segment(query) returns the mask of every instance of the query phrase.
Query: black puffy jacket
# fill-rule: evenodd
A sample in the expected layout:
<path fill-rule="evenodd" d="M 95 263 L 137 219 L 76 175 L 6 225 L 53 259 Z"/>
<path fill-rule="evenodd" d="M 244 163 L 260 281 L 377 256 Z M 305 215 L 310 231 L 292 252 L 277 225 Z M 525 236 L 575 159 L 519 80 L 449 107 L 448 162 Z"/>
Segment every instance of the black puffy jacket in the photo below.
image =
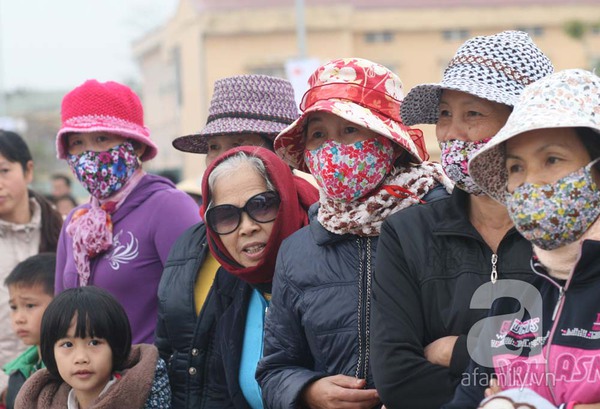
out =
<path fill-rule="evenodd" d="M 245 284 L 222 268 L 219 269 L 199 315 L 195 313 L 194 286 L 199 269 L 209 251 L 207 243 L 205 224 L 201 223 L 186 230 L 174 244 L 168 257 L 158 291 L 159 304 L 158 319 L 155 336 L 155 343 L 161 356 L 167 363 L 172 395 L 172 408 L 177 409 L 204 408 L 207 397 L 206 381 L 210 375 L 209 370 L 215 357 L 213 353 L 216 321 L 231 303 L 233 298 Z"/>
<path fill-rule="evenodd" d="M 257 379 L 262 388 L 263 398 L 267 408 L 296 409 L 299 404 L 300 394 L 306 385 L 320 378 L 340 374 L 367 380 L 367 388 L 375 388 L 371 372 L 369 335 L 370 327 L 370 307 L 371 285 L 377 250 L 378 238 L 334 234 L 326 230 L 318 221 L 316 215 L 318 208 L 316 203 L 309 211 L 310 225 L 303 228 L 284 241 L 279 251 L 270 306 L 266 317 L 263 358 L 257 367 Z M 430 192 L 424 199 L 430 201 L 447 195 L 444 189 L 438 187 Z"/>
<path fill-rule="evenodd" d="M 515 279 L 532 281 L 534 277 L 529 264 L 532 252 L 530 244 L 513 227 L 503 238 L 495 255 L 468 219 L 468 194 L 456 188 L 449 198 L 403 210 L 389 217 L 382 227 L 378 257 L 374 275 L 371 342 L 373 374 L 379 394 L 387 408 L 437 408 L 451 399 L 469 360 L 466 344 L 467 334 L 474 323 L 486 317 L 488 309 L 470 309 L 471 297 L 477 288 L 490 281 L 494 258 L 499 279 Z M 459 336 L 453 351 L 449 368 L 430 363 L 424 356 L 424 347 L 436 340 L 446 336 Z M 494 297 L 494 287 L 491 286 L 490 300 Z"/>

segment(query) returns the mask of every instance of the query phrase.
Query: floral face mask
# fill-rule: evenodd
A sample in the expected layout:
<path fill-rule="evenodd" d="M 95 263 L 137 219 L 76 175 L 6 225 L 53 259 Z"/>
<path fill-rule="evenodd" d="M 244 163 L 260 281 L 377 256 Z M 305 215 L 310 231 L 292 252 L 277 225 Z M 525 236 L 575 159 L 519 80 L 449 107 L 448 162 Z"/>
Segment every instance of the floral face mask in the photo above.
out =
<path fill-rule="evenodd" d="M 91 195 L 100 200 L 106 199 L 121 189 L 139 166 L 139 161 L 134 148 L 131 142 L 126 141 L 121 144 L 103 152 L 85 151 L 78 155 L 68 155 L 67 161 L 73 173 Z"/>
<path fill-rule="evenodd" d="M 441 156 L 441 163 L 444 170 L 448 177 L 455 182 L 455 186 L 468 193 L 475 195 L 481 195 L 485 193 L 479 186 L 475 184 L 468 172 L 468 160 L 488 142 L 492 138 L 487 138 L 482 140 L 474 142 L 470 141 L 452 140 L 440 142 Z"/>
<path fill-rule="evenodd" d="M 329 198 L 349 202 L 365 196 L 378 186 L 392 168 L 395 154 L 393 143 L 385 137 L 378 137 L 350 144 L 342 144 L 329 139 L 315 150 L 305 150 L 304 155 L 305 162 L 318 184 Z"/>
<path fill-rule="evenodd" d="M 512 193 L 506 193 L 506 203 L 509 214 L 519 232 L 529 241 L 543 250 L 552 250 L 569 244 L 579 239 L 587 230 L 600 214 L 600 193 L 596 184 L 593 179 L 591 169 L 600 158 L 551 184 L 540 185 L 531 183 L 526 183 L 520 186 Z"/>

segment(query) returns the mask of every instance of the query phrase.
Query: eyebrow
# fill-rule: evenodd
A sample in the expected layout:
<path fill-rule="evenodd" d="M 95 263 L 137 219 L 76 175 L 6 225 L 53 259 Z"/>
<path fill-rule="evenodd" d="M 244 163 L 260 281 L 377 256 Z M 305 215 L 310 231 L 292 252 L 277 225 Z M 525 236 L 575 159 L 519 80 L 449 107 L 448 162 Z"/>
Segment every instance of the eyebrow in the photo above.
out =
<path fill-rule="evenodd" d="M 535 154 L 539 154 L 554 147 L 556 147 L 564 149 L 569 149 L 569 146 L 563 143 L 559 142 L 553 142 L 541 146 L 534 151 L 533 153 Z M 506 158 L 517 159 L 521 159 L 521 157 L 513 154 L 509 154 L 507 151 L 506 156 Z"/>

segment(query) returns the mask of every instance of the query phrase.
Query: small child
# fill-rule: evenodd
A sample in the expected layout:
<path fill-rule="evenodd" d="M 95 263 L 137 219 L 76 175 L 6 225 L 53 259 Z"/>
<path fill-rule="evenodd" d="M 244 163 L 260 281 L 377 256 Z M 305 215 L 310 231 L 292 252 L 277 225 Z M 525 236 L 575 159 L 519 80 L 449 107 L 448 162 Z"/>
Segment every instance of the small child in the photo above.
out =
<path fill-rule="evenodd" d="M 19 263 L 5 279 L 4 284 L 8 288 L 10 313 L 12 329 L 17 335 L 29 348 L 14 360 L 6 364 L 3 369 L 9 377 L 8 388 L 5 394 L 5 404 L 7 409 L 13 409 L 17 394 L 24 383 L 32 374 L 43 366 L 39 351 L 41 322 L 44 311 L 53 298 L 54 290 L 54 275 L 56 259 L 55 253 L 42 253 L 30 257 Z"/>
<path fill-rule="evenodd" d="M 125 310 L 111 294 L 98 287 L 88 286 L 66 290 L 58 295 L 48 306 L 42 319 L 40 351 L 47 369 L 39 370 L 24 384 L 16 399 L 16 407 L 23 409 L 43 408 L 48 409 L 95 409 L 126 408 L 130 409 L 169 408 L 171 397 L 165 363 L 159 358 L 157 349 L 151 345 L 131 345 L 131 329 Z"/>

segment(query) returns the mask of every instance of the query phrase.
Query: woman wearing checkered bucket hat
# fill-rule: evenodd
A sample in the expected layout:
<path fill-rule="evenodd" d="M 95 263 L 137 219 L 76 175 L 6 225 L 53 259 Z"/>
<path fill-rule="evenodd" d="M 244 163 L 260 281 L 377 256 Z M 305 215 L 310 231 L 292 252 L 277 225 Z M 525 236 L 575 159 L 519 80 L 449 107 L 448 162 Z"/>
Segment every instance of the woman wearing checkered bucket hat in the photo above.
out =
<path fill-rule="evenodd" d="M 88 80 L 68 93 L 63 99 L 61 112 L 62 124 L 56 139 L 58 157 L 65 160 L 78 180 L 91 195 L 89 202 L 74 209 L 66 218 L 60 236 L 57 253 L 56 293 L 78 286 L 95 285 L 104 288 L 113 294 L 127 311 L 131 323 L 133 343 L 152 343 L 157 319 L 157 290 L 167 256 L 176 238 L 191 225 L 199 221 L 198 208 L 191 198 L 179 191 L 167 179 L 146 173 L 140 164 L 156 156 L 157 150 L 143 121 L 143 108 L 137 95 L 128 87 L 119 83 Z"/>
<path fill-rule="evenodd" d="M 387 216 L 410 206 L 447 195 L 452 186 L 439 165 L 428 162 L 421 131 L 407 127 L 400 121 L 399 112 L 403 96 L 401 80 L 388 69 L 374 62 L 357 58 L 332 60 L 316 70 L 309 79 L 309 89 L 303 97 L 300 118 L 280 133 L 274 141 L 275 151 L 293 167 L 310 172 L 316 179 L 320 192 L 319 203 L 310 209 L 311 223 L 287 239 L 280 249 L 273 287 L 273 295 L 265 324 L 264 355 L 257 368 L 257 379 L 261 385 L 266 406 L 275 408 L 324 407 L 345 401 L 358 407 L 372 407 L 380 402 L 372 380 L 369 346 L 371 278 L 381 224 Z"/>
<path fill-rule="evenodd" d="M 378 256 L 373 285 L 373 329 L 371 333 L 375 383 L 387 408 L 406 407 L 437 408 L 451 399 L 469 359 L 466 342 L 471 326 L 486 315 L 486 310 L 470 309 L 471 297 L 480 286 L 496 282 L 497 278 L 527 279 L 530 275 L 528 262 L 531 252 L 530 247 L 514 228 L 505 208 L 483 193 L 473 182 L 466 170 L 469 155 L 478 149 L 502 127 L 518 97 L 525 87 L 551 73 L 553 65 L 524 32 L 508 31 L 489 36 L 474 37 L 463 44 L 449 63 L 440 83 L 418 85 L 408 93 L 401 106 L 401 117 L 406 124 L 425 123 L 436 124 L 436 135 L 441 147 L 441 161 L 445 172 L 457 185 L 449 198 L 402 212 L 389 218 L 383 228 L 381 241 L 386 243 Z"/>
<path fill-rule="evenodd" d="M 516 390 L 531 389 L 535 395 L 529 400 L 521 400 L 523 406 L 533 407 L 531 400 L 547 401 L 546 407 L 575 408 L 582 404 L 600 404 L 600 390 L 598 386 L 598 364 L 600 357 L 600 224 L 600 78 L 589 71 L 575 69 L 558 72 L 526 88 L 504 127 L 469 161 L 469 170 L 475 182 L 489 195 L 507 207 L 509 214 L 517 229 L 534 247 L 531 262 L 533 293 L 539 301 L 536 306 L 521 294 L 512 294 L 495 302 L 478 341 L 474 356 L 488 356 L 489 365 L 483 366 L 479 360 L 472 363 L 466 373 L 478 373 L 488 379 L 496 375 L 498 386 L 485 395 L 502 390 L 501 395 L 516 395 Z M 477 383 L 460 386 L 450 408 L 476 408 L 484 396 L 485 385 Z M 503 345 L 521 345 L 518 349 L 502 347 L 489 348 L 499 343 Z M 522 323 L 503 329 L 501 322 Z M 519 331 L 534 322 L 536 328 Z M 527 306 L 527 318 L 521 310 L 521 305 Z M 482 407 L 493 407 L 491 400 Z M 522 342 L 525 338 L 539 342 Z"/>

